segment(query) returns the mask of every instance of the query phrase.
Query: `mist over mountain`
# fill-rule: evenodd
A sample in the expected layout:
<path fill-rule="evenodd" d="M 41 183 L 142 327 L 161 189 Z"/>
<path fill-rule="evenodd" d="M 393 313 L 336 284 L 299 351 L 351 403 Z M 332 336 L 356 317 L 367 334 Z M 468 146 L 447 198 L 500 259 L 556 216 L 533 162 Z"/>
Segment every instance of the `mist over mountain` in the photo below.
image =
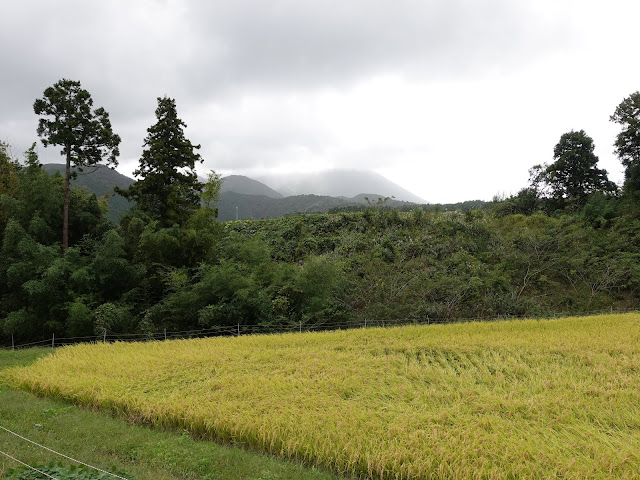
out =
<path fill-rule="evenodd" d="M 425 205 L 425 200 L 375 172 L 368 171 L 337 169 L 319 172 L 306 174 L 264 175 L 256 178 L 270 187 L 286 196 L 309 194 L 351 198 L 366 192 L 373 192 L 377 195 L 392 197 L 396 199 Z"/>

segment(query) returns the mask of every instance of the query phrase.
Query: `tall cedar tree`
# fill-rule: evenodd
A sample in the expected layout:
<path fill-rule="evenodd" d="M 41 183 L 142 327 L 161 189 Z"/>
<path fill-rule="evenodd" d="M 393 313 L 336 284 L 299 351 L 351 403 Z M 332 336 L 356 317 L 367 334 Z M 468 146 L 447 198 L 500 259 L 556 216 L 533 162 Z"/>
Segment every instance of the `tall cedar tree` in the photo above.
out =
<path fill-rule="evenodd" d="M 64 178 L 62 247 L 65 251 L 69 245 L 69 187 L 72 165 L 81 171 L 83 167 L 96 165 L 105 159 L 108 165 L 117 166 L 117 158 L 119 151 L 120 137 L 113 133 L 108 113 L 101 107 L 92 111 L 93 101 L 88 91 L 81 88 L 80 82 L 66 79 L 62 79 L 44 91 L 44 97 L 36 100 L 33 106 L 35 114 L 40 115 L 37 132 L 44 146 L 57 145 L 62 147 L 61 155 L 66 158 L 66 166 Z"/>
<path fill-rule="evenodd" d="M 140 180 L 133 184 L 126 190 L 117 189 L 118 193 L 130 200 L 136 200 L 138 208 L 148 214 L 162 226 L 167 227 L 177 224 L 182 225 L 188 218 L 191 212 L 200 206 L 200 193 L 203 187 L 194 170 L 196 162 L 203 162 L 202 158 L 196 151 L 201 145 L 194 145 L 184 136 L 184 129 L 187 125 L 177 116 L 175 100 L 167 97 L 158 98 L 158 106 L 156 110 L 157 123 L 147 129 L 148 134 L 144 141 L 144 150 L 139 162 L 139 167 L 134 173 Z"/>
<path fill-rule="evenodd" d="M 626 98 L 618 105 L 610 120 L 621 125 L 623 129 L 617 136 L 614 144 L 616 153 L 622 163 L 626 167 L 625 176 L 625 187 L 635 192 L 640 191 L 640 90 Z"/>

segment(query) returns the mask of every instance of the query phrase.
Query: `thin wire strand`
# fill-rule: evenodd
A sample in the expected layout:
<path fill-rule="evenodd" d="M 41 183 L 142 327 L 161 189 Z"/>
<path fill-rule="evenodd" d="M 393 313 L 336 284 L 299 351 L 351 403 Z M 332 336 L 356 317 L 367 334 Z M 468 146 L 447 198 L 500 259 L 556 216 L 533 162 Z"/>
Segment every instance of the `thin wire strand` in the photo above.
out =
<path fill-rule="evenodd" d="M 54 477 L 44 472 L 39 470 L 36 468 L 31 466 L 26 463 L 21 461 L 14 457 L 0 450 L 0 454 L 2 454 L 14 461 L 38 473 L 54 480 L 60 480 L 56 477 Z"/>
<path fill-rule="evenodd" d="M 118 475 L 104 470 L 68 456 L 47 447 L 29 439 L 0 425 L 0 429 L 1 429 L 17 437 L 41 448 L 71 461 L 78 463 L 82 465 L 100 472 L 122 480 L 130 480 Z"/>

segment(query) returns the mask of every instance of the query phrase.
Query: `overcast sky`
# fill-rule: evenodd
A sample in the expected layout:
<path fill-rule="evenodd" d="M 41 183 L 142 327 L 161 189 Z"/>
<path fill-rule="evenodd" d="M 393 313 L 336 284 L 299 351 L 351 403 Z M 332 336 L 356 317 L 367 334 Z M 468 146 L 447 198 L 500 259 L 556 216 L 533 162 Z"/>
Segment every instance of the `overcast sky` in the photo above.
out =
<path fill-rule="evenodd" d="M 122 137 L 119 172 L 130 175 L 137 166 L 147 128 L 154 123 L 158 95 L 176 99 L 179 116 L 188 124 L 187 137 L 202 145 L 201 175 L 211 168 L 223 174 L 261 175 L 267 172 L 306 172 L 329 168 L 372 169 L 431 202 L 454 202 L 516 192 L 526 185 L 530 166 L 552 160 L 553 147 L 564 132 L 583 129 L 594 139 L 601 166 L 618 182 L 623 170 L 611 150 L 618 127 L 608 119 L 623 98 L 640 89 L 640 56 L 637 23 L 640 16 L 640 3 L 635 0 L 255 0 L 144 1 L 20 0 L 0 5 L 0 139 L 12 144 L 14 154 L 23 151 L 37 138 L 33 101 L 60 78 L 77 79 L 110 114 L 114 131 Z M 57 150 L 39 148 L 42 163 L 62 162 Z"/>

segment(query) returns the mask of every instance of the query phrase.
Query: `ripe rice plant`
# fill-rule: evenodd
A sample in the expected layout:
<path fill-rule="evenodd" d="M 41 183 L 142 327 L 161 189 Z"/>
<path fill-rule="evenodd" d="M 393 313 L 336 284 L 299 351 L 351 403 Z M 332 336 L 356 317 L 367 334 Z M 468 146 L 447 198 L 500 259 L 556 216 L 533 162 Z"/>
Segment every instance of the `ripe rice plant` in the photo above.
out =
<path fill-rule="evenodd" d="M 5 377 L 13 384 L 40 394 L 62 397 L 77 404 L 108 410 L 145 424 L 189 430 L 195 436 L 235 444 L 319 465 L 345 474 L 382 479 L 473 478 L 638 478 L 640 471 L 640 314 L 627 314 L 537 321 L 533 320 L 407 327 L 143 343 L 115 343 L 66 347 L 28 367 L 6 370 Z"/>

